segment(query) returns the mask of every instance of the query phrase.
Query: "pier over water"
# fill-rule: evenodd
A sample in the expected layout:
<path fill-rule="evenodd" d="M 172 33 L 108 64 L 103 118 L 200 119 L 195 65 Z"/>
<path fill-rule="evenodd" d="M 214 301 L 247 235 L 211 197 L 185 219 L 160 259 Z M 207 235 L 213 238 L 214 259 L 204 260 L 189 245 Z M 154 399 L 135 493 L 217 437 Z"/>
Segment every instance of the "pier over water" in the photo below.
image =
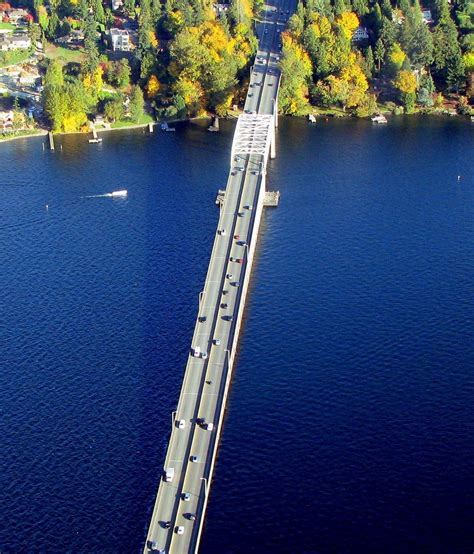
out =
<path fill-rule="evenodd" d="M 225 192 L 222 196 L 220 215 L 204 288 L 200 295 L 199 308 L 177 409 L 173 414 L 173 425 L 159 488 L 144 549 L 145 553 L 173 554 L 194 552 L 198 550 L 227 397 L 263 207 L 266 195 L 266 171 L 268 159 L 276 155 L 275 130 L 278 125 L 278 93 L 281 75 L 279 67 L 280 35 L 293 8 L 293 0 L 283 0 L 278 4 L 266 6 L 264 19 L 256 25 L 260 42 L 250 81 L 243 115 L 239 117 L 233 141 L 229 175 Z"/>

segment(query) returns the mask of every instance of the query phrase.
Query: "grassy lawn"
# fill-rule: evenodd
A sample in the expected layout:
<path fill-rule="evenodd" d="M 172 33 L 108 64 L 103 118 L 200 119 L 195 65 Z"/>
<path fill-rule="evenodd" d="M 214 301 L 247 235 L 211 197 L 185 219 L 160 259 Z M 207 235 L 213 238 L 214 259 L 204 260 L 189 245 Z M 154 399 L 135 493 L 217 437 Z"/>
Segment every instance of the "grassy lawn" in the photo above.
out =
<path fill-rule="evenodd" d="M 337 117 L 346 117 L 350 115 L 350 113 L 348 112 L 344 112 L 342 108 L 334 107 L 330 108 L 316 107 L 315 112 L 316 115 L 324 116 Z"/>
<path fill-rule="evenodd" d="M 43 134 L 42 130 L 38 129 L 30 129 L 28 130 L 24 130 L 16 132 L 8 133 L 0 133 L 0 142 L 14 138 L 17 138 L 37 135 L 42 134 Z"/>
<path fill-rule="evenodd" d="M 79 63 L 82 61 L 84 54 L 83 50 L 75 50 L 62 47 L 56 46 L 52 44 L 48 43 L 45 52 L 47 58 L 56 59 L 65 63 L 74 62 Z"/>
<path fill-rule="evenodd" d="M 130 120 L 122 120 L 111 124 L 111 128 L 114 129 L 124 128 L 132 126 L 139 125 L 147 124 L 154 121 L 153 117 L 147 114 L 144 114 L 137 123 Z"/>
<path fill-rule="evenodd" d="M 15 65 L 23 62 L 31 57 L 31 52 L 28 50 L 14 50 L 0 54 L 0 67 L 5 67 L 11 65 Z"/>
<path fill-rule="evenodd" d="M 13 30 L 17 27 L 16 26 L 10 23 L 1 22 L 0 20 L 0 29 L 5 30 Z"/>

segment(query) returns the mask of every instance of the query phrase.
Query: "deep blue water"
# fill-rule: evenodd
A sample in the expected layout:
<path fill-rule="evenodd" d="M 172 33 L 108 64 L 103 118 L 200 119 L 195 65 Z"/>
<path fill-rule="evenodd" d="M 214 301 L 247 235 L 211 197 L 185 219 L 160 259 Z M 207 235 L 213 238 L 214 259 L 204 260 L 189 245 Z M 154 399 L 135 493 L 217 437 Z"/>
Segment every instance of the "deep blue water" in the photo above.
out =
<path fill-rule="evenodd" d="M 465 120 L 409 118 L 379 128 L 362 121 L 330 121 L 311 126 L 300 120 L 281 120 L 277 159 L 270 164 L 269 187 L 282 191 L 280 207 L 265 212 L 201 550 L 203 554 L 248 552 L 307 553 L 471 553 L 474 545 L 472 492 L 474 488 L 474 279 L 474 154 L 471 124 Z M 65 137 L 54 153 L 42 150 L 42 138 L 0 144 L 0 511 L 0 552 L 138 553 L 144 541 L 166 448 L 172 411 L 176 404 L 218 214 L 213 198 L 226 179 L 233 128 L 229 123 L 216 135 L 194 125 L 183 126 L 177 133 L 149 135 L 139 131 L 105 135 L 103 145 L 89 145 L 84 137 Z M 81 198 L 127 187 L 128 199 Z"/>

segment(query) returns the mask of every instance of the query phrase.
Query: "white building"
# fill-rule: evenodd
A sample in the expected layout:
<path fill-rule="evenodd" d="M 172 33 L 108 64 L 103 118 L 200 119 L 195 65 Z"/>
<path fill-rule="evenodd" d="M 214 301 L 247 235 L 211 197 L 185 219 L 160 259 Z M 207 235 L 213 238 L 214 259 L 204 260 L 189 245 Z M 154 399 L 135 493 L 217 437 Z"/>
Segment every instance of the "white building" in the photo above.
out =
<path fill-rule="evenodd" d="M 7 51 L 21 49 L 28 49 L 32 46 L 31 40 L 27 34 L 21 33 L 23 34 L 0 34 L 0 51 Z"/>
<path fill-rule="evenodd" d="M 369 38 L 368 32 L 366 27 L 363 27 L 359 26 L 354 32 L 352 38 L 353 42 L 359 42 L 365 40 Z"/>
<path fill-rule="evenodd" d="M 110 30 L 110 34 L 112 46 L 113 51 L 119 51 L 126 52 L 130 51 L 130 36 L 128 31 L 115 28 Z"/>
<path fill-rule="evenodd" d="M 122 8 L 123 4 L 123 0 L 111 0 L 111 7 L 112 11 L 116 11 Z"/>

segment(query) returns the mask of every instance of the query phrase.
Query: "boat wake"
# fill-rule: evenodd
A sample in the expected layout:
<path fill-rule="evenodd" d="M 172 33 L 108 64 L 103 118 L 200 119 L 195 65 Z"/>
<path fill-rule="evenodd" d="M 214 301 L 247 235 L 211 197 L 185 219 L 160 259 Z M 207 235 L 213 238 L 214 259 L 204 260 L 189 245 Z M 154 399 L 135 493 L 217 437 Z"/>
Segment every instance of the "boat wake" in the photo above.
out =
<path fill-rule="evenodd" d="M 103 198 L 107 197 L 118 198 L 122 198 L 127 197 L 128 191 L 126 190 L 120 190 L 118 191 L 114 191 L 110 193 L 101 194 L 97 195 L 89 195 L 81 197 L 82 198 Z"/>

